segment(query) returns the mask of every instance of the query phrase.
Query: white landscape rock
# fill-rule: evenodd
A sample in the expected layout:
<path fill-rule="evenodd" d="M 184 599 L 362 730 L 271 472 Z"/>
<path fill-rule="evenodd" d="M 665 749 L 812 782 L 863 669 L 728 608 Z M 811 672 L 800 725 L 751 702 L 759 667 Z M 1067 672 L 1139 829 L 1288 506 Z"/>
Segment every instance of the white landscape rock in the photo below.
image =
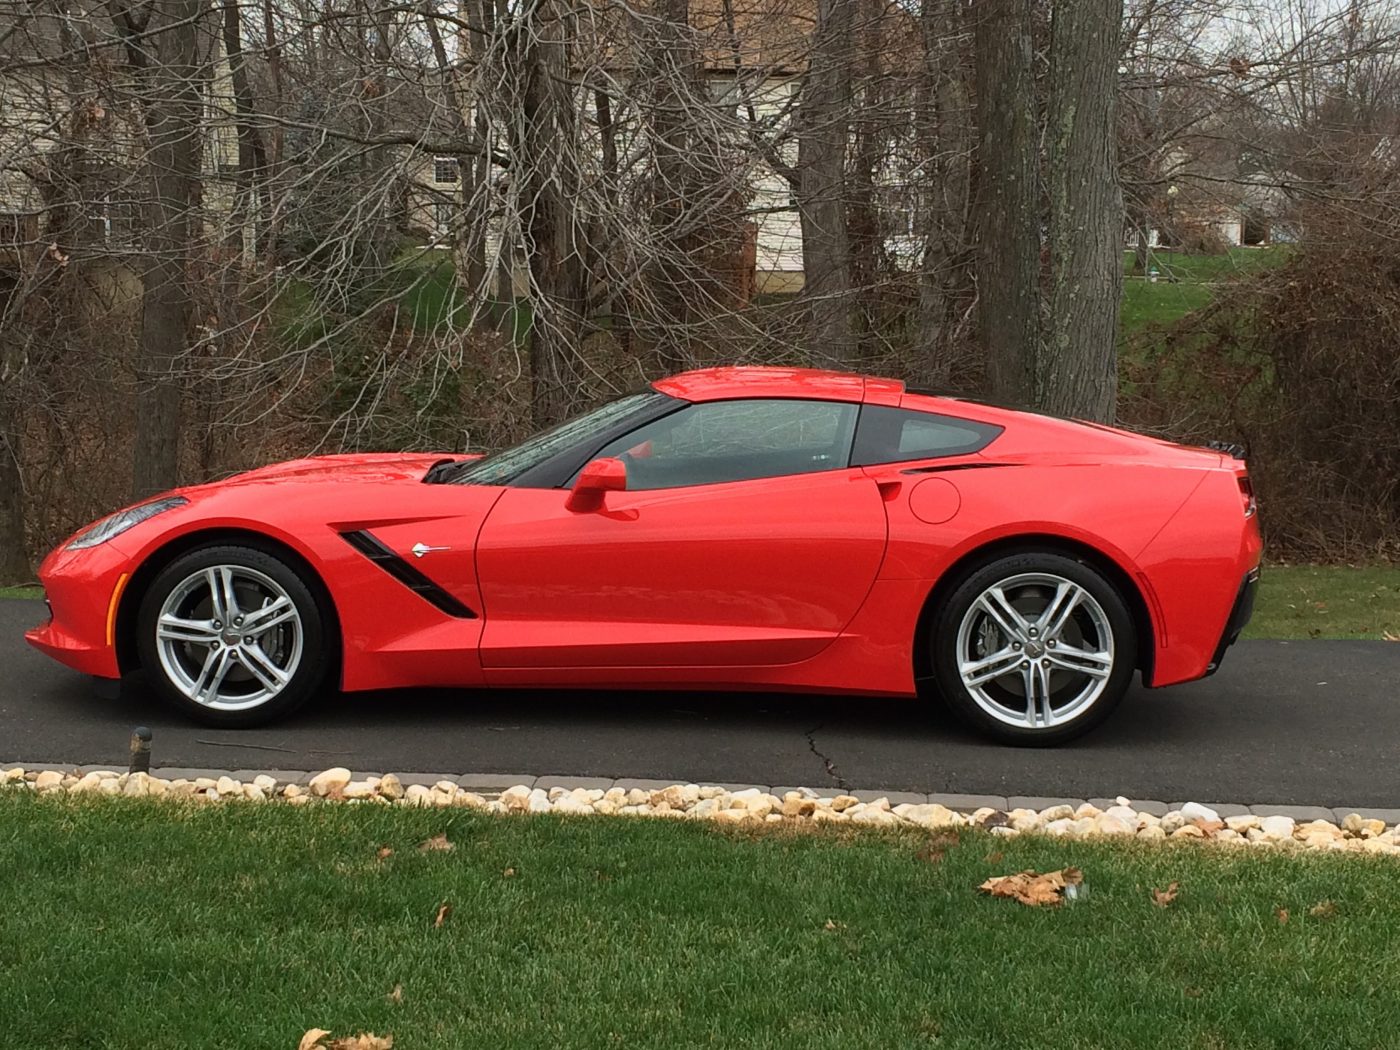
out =
<path fill-rule="evenodd" d="M 1279 815 L 1272 815 L 1260 818 L 1259 829 L 1265 842 L 1275 842 L 1288 841 L 1292 840 L 1296 825 L 1293 818 Z"/>
<path fill-rule="evenodd" d="M 1180 811 L 1183 818 L 1188 823 L 1195 820 L 1203 820 L 1209 822 L 1219 821 L 1220 817 L 1217 811 L 1201 804 L 1194 802 L 1187 802 L 1182 806 Z"/>
<path fill-rule="evenodd" d="M 351 782 L 351 774 L 349 770 L 343 767 L 334 767 L 317 774 L 311 779 L 308 785 L 313 796 L 320 797 L 325 797 L 346 787 Z"/>
<path fill-rule="evenodd" d="M 34 780 L 34 789 L 40 791 L 50 791 L 58 789 L 62 786 L 64 775 L 60 771 L 46 770 L 38 773 Z"/>

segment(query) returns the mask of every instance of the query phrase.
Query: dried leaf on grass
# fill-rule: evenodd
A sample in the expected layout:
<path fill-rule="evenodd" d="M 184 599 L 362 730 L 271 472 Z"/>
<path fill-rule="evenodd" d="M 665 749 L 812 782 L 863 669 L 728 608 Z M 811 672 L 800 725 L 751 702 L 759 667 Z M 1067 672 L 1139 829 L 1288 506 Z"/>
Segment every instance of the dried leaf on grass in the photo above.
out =
<path fill-rule="evenodd" d="M 386 1036 L 380 1036 L 370 1033 L 361 1033 L 354 1036 L 341 1038 L 332 1040 L 327 1046 L 327 1050 L 392 1050 L 394 1041 L 392 1035 Z"/>
<path fill-rule="evenodd" d="M 1275 911 L 1276 916 L 1280 925 L 1288 924 L 1290 914 L 1288 909 L 1279 907 Z"/>
<path fill-rule="evenodd" d="M 1384 630 L 1382 633 L 1383 640 L 1394 642 L 1400 642 L 1400 634 L 1394 633 L 1388 630 Z"/>
<path fill-rule="evenodd" d="M 503 877 L 510 878 L 515 877 L 517 873 L 513 867 L 506 867 L 503 872 Z"/>
<path fill-rule="evenodd" d="M 995 897 L 1003 897 L 1017 900 L 1029 906 L 1059 906 L 1062 902 L 1066 886 L 1079 885 L 1083 880 L 1082 872 L 1076 867 L 1067 867 L 1060 870 L 1043 873 L 1028 870 L 1015 874 L 989 878 L 978 887 L 980 891 Z"/>
<path fill-rule="evenodd" d="M 1310 917 L 1322 919 L 1329 919 L 1334 917 L 1337 913 L 1337 906 L 1335 902 L 1331 900 L 1324 900 L 1310 908 L 1308 913 Z"/>
<path fill-rule="evenodd" d="M 944 857 L 947 850 L 960 844 L 960 837 L 954 832 L 943 830 L 932 834 L 923 848 L 916 852 L 916 859 L 932 864 L 940 863 Z"/>
<path fill-rule="evenodd" d="M 831 932 L 838 931 L 845 928 L 845 924 L 837 922 L 829 918 L 824 925 L 824 930 Z"/>
<path fill-rule="evenodd" d="M 426 852 L 437 851 L 451 851 L 455 846 L 448 839 L 445 833 L 433 836 L 420 844 L 419 849 Z"/>
<path fill-rule="evenodd" d="M 1177 899 L 1179 884 L 1177 881 L 1172 881 L 1165 890 L 1151 889 L 1152 902 L 1158 907 L 1165 908 Z"/>
<path fill-rule="evenodd" d="M 438 907 L 434 921 L 434 928 L 440 928 L 445 924 L 452 912 L 452 905 L 445 902 Z"/>
<path fill-rule="evenodd" d="M 312 1050 L 312 1048 L 321 1046 L 321 1041 L 330 1034 L 329 1030 L 313 1028 L 305 1032 L 300 1041 L 297 1050 Z"/>
<path fill-rule="evenodd" d="M 385 996 L 390 1003 L 398 1004 L 403 1001 L 403 987 L 401 983 L 396 983 L 390 992 Z"/>
<path fill-rule="evenodd" d="M 376 857 L 380 860 L 384 860 L 393 855 L 394 851 L 391 847 L 383 846 L 377 850 Z"/>

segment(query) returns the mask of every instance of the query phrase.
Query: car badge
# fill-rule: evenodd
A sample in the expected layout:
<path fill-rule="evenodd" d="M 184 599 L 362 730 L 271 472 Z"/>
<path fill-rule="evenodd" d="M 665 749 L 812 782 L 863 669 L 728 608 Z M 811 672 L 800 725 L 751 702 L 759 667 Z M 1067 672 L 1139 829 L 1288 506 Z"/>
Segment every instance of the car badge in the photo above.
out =
<path fill-rule="evenodd" d="M 431 546 L 420 542 L 411 547 L 411 553 L 417 558 L 421 558 L 426 554 L 432 552 L 437 552 L 448 551 L 452 548 L 444 546 Z"/>

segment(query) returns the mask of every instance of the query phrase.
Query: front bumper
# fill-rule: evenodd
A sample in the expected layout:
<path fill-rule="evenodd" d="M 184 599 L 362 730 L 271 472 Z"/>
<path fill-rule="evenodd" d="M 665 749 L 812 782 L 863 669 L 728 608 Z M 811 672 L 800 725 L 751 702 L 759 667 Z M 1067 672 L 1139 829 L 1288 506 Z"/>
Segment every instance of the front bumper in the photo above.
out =
<path fill-rule="evenodd" d="M 129 556 L 110 543 L 82 551 L 56 550 L 41 566 L 39 577 L 44 587 L 50 615 L 48 622 L 27 632 L 26 640 L 39 651 L 80 672 L 102 678 L 119 678 L 120 674 L 115 644 L 115 617 L 122 592 L 129 579 Z"/>
<path fill-rule="evenodd" d="M 1241 585 L 1224 630 L 1211 661 L 1206 670 L 1207 675 L 1213 674 L 1219 667 L 1229 647 L 1235 643 L 1252 616 L 1261 572 L 1257 565 L 1247 573 Z"/>

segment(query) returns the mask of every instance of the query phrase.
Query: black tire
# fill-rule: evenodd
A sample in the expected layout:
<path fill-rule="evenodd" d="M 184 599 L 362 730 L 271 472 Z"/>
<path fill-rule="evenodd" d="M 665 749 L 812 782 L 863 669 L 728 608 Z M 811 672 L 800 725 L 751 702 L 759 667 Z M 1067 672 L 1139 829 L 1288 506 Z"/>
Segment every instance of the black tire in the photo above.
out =
<path fill-rule="evenodd" d="M 287 716 L 316 694 L 327 678 L 333 655 L 326 625 L 332 621 L 317 596 L 320 584 L 284 559 L 267 550 L 241 545 L 219 545 L 200 548 L 180 556 L 156 576 L 142 597 L 136 621 L 136 648 L 144 674 L 159 697 L 194 720 L 213 726 L 237 729 L 259 725 Z M 295 610 L 295 622 L 268 628 L 259 638 L 257 627 L 243 628 L 254 633 L 243 639 L 240 629 L 209 619 L 212 609 L 196 588 L 183 598 L 185 586 L 199 574 L 214 570 L 216 579 L 223 579 L 218 567 L 228 567 L 236 595 L 234 609 L 240 611 L 240 602 L 250 603 L 249 620 L 264 612 L 279 590 Z M 200 623 L 198 630 L 216 636 L 211 624 L 218 622 L 225 632 L 207 643 L 199 641 L 162 642 L 158 637 L 158 621 L 167 602 L 173 600 L 189 604 L 190 613 L 178 613 Z M 222 679 L 231 695 L 225 700 L 219 691 L 209 697 L 214 706 L 194 700 L 187 691 L 203 660 L 214 656 L 219 648 L 228 655 L 228 670 Z M 274 676 L 275 694 L 267 684 L 269 666 L 287 677 L 284 684 Z M 188 674 L 183 686 L 176 676 Z M 275 653 L 268 658 L 264 643 Z M 255 605 L 261 594 L 264 607 Z M 295 667 L 289 654 L 296 653 Z"/>
<path fill-rule="evenodd" d="M 1075 738 L 1101 724 L 1121 701 L 1130 686 L 1139 659 L 1135 624 L 1121 593 L 1103 574 L 1086 562 L 1055 553 L 1026 551 L 999 556 L 967 571 L 934 612 L 926 638 L 937 691 L 949 709 L 973 729 L 1000 742 L 1021 746 L 1053 746 Z M 1054 639 L 1035 626 L 1060 588 L 1056 580 L 1069 584 L 1062 590 L 1067 600 L 1074 597 L 1076 585 L 1089 600 L 1081 596 Z M 1010 632 L 991 614 L 990 606 L 1002 607 L 988 590 L 1001 584 L 1020 620 L 1001 615 Z M 962 659 L 968 660 L 971 678 L 1007 671 L 972 688 L 964 679 Z M 1035 723 L 1025 712 L 1027 687 L 1034 698 Z M 1008 720 L 1019 702 L 1022 711 L 1017 722 Z M 1101 674 L 1106 654 L 1111 654 L 1107 674 Z M 1052 714 L 1047 723 L 1041 716 L 1046 709 Z M 974 671 L 977 660 L 989 665 Z M 1066 670 L 1065 662 L 1083 670 Z M 1044 626 L 1054 627 L 1053 615 Z"/>

